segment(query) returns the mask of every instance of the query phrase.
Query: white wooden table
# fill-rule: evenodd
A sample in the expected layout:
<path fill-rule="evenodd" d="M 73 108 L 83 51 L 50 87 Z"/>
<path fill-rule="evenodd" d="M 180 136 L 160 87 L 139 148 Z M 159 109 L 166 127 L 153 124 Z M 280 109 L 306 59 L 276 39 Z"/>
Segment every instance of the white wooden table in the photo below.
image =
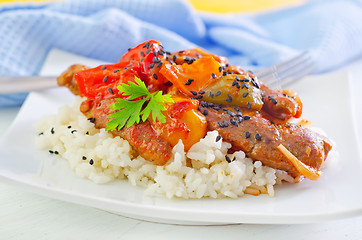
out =
<path fill-rule="evenodd" d="M 38 240 L 45 239 L 144 239 L 263 239 L 291 239 L 295 240 L 302 239 L 314 240 L 331 239 L 348 239 L 352 240 L 362 239 L 362 216 L 352 218 L 312 224 L 292 225 L 254 225 L 246 224 L 222 226 L 191 226 L 169 225 L 146 222 L 127 218 L 96 209 L 51 199 L 31 193 L 7 184 L 0 183 L 0 239 L 24 239 L 29 240 L 34 239 Z M 358 134 L 362 137 L 362 90 L 362 60 L 355 65 L 349 67 L 354 81 L 352 90 L 358 122 Z M 0 109 L 0 136 L 6 131 L 19 109 L 15 108 Z"/>

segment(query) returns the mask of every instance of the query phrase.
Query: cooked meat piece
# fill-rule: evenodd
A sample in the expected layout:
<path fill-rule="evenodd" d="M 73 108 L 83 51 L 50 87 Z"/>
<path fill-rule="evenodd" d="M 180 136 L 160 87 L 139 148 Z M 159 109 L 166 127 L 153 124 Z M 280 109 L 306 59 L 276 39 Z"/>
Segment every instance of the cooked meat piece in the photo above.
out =
<path fill-rule="evenodd" d="M 128 128 L 125 127 L 120 130 L 113 130 L 111 133 L 115 136 L 119 136 L 127 140 L 130 144 L 136 151 L 140 155 L 147 160 L 153 162 L 157 165 L 162 165 L 166 164 L 171 157 L 172 153 L 172 146 L 153 129 L 150 123 L 147 121 L 139 124 L 135 124 Z M 112 111 L 109 106 L 116 101 L 113 99 L 105 99 L 98 102 L 93 100 L 85 100 L 81 105 L 81 112 L 89 119 L 94 122 L 96 128 L 105 128 L 107 124 L 110 119 L 106 117 L 112 113 Z"/>
<path fill-rule="evenodd" d="M 74 74 L 79 71 L 87 69 L 88 68 L 84 65 L 76 64 L 71 66 L 58 77 L 57 80 L 59 86 L 64 86 L 68 88 L 73 94 L 78 95 L 79 95 L 79 91 L 77 83 L 75 79 L 74 78 Z"/>
<path fill-rule="evenodd" d="M 205 114 L 209 130 L 217 130 L 224 140 L 232 144 L 231 151 L 242 150 L 252 159 L 261 161 L 265 165 L 278 169 L 286 171 L 293 176 L 299 176 L 298 172 L 291 163 L 277 148 L 281 144 L 303 163 L 318 170 L 332 147 L 327 139 L 303 127 L 286 122 L 293 117 L 300 117 L 302 105 L 298 96 L 291 91 L 284 91 L 271 89 L 256 79 L 252 79 L 252 84 L 262 92 L 263 104 L 260 112 L 252 108 L 236 107 L 243 110 L 238 113 L 234 107 L 228 106 L 219 109 L 210 107 L 206 104 L 200 104 L 200 111 Z M 114 136 L 120 136 L 129 141 L 130 145 L 144 158 L 158 165 L 163 165 L 171 158 L 172 146 L 147 121 L 139 124 L 135 124 L 129 128 L 111 131 Z M 80 107 L 81 112 L 94 123 L 97 128 L 105 128 L 109 120 L 108 116 L 114 111 L 109 108 L 111 104 L 115 102 L 115 98 L 106 98 L 99 100 L 85 100 Z M 59 85 L 68 87 L 74 94 L 79 95 L 77 83 L 74 78 L 74 73 L 87 68 L 82 65 L 73 65 L 58 78 Z M 231 70 L 239 72 L 242 70 L 226 66 Z M 243 95 L 245 99 L 251 93 Z M 185 53 L 179 52 L 180 57 Z M 252 77 L 252 73 L 247 73 Z M 217 102 L 212 104 L 216 106 Z"/>
<path fill-rule="evenodd" d="M 132 146 L 136 148 L 137 152 L 144 158 L 149 161 L 153 162 L 157 165 L 163 165 L 167 163 L 170 159 L 172 154 L 172 146 L 155 131 L 152 127 L 149 121 L 148 121 L 133 125 L 129 128 L 124 128 L 119 131 L 117 130 L 112 131 L 113 135 L 118 135 L 123 138 L 127 140 Z"/>
<path fill-rule="evenodd" d="M 317 134 L 303 127 L 291 124 L 276 125 L 264 118 L 256 111 L 242 109 L 242 114 L 230 107 L 217 110 L 208 107 L 208 113 L 206 116 L 209 130 L 217 130 L 224 140 L 232 144 L 233 151 L 240 150 L 244 151 L 248 157 L 260 161 L 265 165 L 278 169 L 286 171 L 292 175 L 297 176 L 298 174 L 294 167 L 280 152 L 277 148 L 278 144 L 282 144 L 301 161 L 307 165 L 317 169 L 319 169 L 331 147 L 330 143 L 325 139 Z M 200 111 L 203 112 L 203 106 Z"/>
<path fill-rule="evenodd" d="M 287 120 L 293 117 L 300 117 L 301 111 L 301 103 L 299 104 L 293 97 L 295 96 L 290 96 L 279 90 L 275 90 L 268 87 L 265 84 L 261 83 L 260 88 L 263 93 L 263 100 L 264 102 L 262 110 L 263 111 L 276 118 L 282 120 Z"/>

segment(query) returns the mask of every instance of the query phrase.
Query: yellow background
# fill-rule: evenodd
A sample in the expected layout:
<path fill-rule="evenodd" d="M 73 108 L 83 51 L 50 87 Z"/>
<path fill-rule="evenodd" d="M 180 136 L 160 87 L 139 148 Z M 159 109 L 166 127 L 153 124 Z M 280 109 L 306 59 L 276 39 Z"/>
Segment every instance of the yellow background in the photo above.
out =
<path fill-rule="evenodd" d="M 198 10 L 205 11 L 209 11 L 221 13 L 225 13 L 246 12 L 255 11 L 281 7 L 283 6 L 287 6 L 299 4 L 303 2 L 303 0 L 187 0 Z M 0 0 L 0 3 L 29 2 L 28 3 L 32 2 L 36 3 L 45 2 L 50 2 L 55 1 L 53 0 L 20 0 L 22 1 L 16 0 Z M 55 0 L 56 2 L 61 0 Z"/>

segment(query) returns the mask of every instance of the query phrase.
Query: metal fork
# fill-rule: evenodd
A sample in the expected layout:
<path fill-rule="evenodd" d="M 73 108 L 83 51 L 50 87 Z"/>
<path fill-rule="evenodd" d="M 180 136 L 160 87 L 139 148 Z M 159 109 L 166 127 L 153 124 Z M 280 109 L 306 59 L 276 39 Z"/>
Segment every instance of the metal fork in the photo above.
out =
<path fill-rule="evenodd" d="M 308 52 L 303 52 L 303 53 L 291 59 L 276 65 L 272 66 L 261 71 L 255 73 L 259 80 L 260 80 L 270 87 L 283 87 L 296 81 L 309 74 L 310 74 L 316 70 L 316 68 Z M 0 77 L 0 94 L 6 94 L 13 93 L 26 92 L 45 89 L 57 86 L 56 76 L 50 76 L 46 77 L 42 76 L 19 77 Z"/>
<path fill-rule="evenodd" d="M 260 80 L 267 85 L 273 88 L 278 87 L 284 87 L 291 84 L 312 73 L 316 71 L 317 69 L 308 51 L 305 51 L 293 58 L 255 73 L 259 80 Z"/>

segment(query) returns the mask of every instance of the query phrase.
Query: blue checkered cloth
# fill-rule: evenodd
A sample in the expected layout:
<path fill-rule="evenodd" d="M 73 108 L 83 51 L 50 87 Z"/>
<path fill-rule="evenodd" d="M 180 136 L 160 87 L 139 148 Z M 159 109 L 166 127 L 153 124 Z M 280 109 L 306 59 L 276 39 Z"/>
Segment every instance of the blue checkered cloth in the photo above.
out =
<path fill-rule="evenodd" d="M 187 1 L 178 0 L 74 0 L 41 5 L 22 5 L 8 6 L 0 8 L 0 75 L 37 75 L 50 49 L 56 48 L 87 57 L 109 62 L 116 62 L 127 49 L 149 39 L 160 40 L 169 51 L 199 46 L 214 53 L 228 57 L 231 63 L 240 65 L 248 69 L 262 68 L 279 62 L 306 50 L 311 52 L 320 72 L 325 72 L 342 66 L 362 56 L 362 2 L 355 0 L 319 0 L 311 1 L 304 5 L 265 13 L 222 15 L 196 12 Z M 0 96 L 0 107 L 20 105 L 25 98 L 24 94 Z"/>

